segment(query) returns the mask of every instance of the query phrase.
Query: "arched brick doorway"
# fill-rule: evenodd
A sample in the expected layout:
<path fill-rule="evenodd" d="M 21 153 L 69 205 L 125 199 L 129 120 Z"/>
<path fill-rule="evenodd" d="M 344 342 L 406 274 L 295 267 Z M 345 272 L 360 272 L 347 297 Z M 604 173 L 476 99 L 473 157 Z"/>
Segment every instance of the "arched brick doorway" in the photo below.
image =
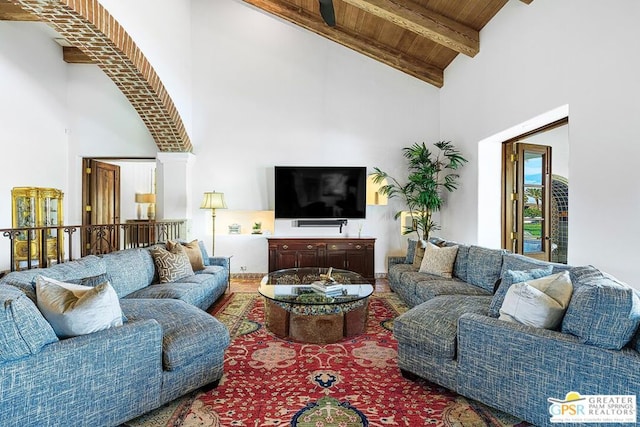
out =
<path fill-rule="evenodd" d="M 81 50 L 97 64 L 122 92 L 136 110 L 150 132 L 159 150 L 165 152 L 192 152 L 192 145 L 184 127 L 182 120 L 173 102 L 152 66 L 125 30 L 97 0 L 9 0 L 14 4 L 37 17 L 52 27 L 74 46 Z"/>

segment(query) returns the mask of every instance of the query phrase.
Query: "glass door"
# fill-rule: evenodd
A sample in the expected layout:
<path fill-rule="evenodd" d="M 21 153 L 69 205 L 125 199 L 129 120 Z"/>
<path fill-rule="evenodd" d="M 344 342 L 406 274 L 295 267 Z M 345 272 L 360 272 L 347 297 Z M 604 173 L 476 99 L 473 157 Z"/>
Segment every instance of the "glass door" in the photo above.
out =
<path fill-rule="evenodd" d="M 550 225 L 551 167 L 551 146 L 537 145 L 516 142 L 506 144 L 505 154 L 506 178 L 505 193 L 506 204 L 505 238 L 506 248 L 514 252 L 531 257 L 548 261 L 551 254 Z"/>

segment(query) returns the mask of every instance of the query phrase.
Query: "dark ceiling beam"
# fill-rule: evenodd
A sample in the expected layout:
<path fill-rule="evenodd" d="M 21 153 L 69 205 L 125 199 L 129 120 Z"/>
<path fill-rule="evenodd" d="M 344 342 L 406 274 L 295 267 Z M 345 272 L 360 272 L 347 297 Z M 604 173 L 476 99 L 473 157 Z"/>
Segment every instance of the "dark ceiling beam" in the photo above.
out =
<path fill-rule="evenodd" d="M 69 46 L 62 46 L 63 54 L 63 60 L 68 63 L 79 64 L 92 64 L 95 62 L 77 47 Z"/>
<path fill-rule="evenodd" d="M 473 57 L 479 52 L 479 32 L 470 27 L 420 6 L 415 3 L 408 4 L 403 0 L 342 0 L 342 1 L 378 17 L 393 23 L 398 26 L 435 42 L 455 51 Z"/>
<path fill-rule="evenodd" d="M 312 15 L 303 9 L 279 0 L 243 0 L 243 1 L 260 9 L 316 33 L 392 67 L 437 87 L 443 87 L 443 70 L 432 65 L 402 55 L 377 41 L 347 31 L 338 27 L 329 27 L 317 16 Z"/>

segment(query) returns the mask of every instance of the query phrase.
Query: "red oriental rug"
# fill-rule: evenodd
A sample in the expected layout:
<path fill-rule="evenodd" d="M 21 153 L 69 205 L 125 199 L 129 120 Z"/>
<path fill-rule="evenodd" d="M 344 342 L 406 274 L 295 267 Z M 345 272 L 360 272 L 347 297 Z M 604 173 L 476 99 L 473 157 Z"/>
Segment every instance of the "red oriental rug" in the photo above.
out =
<path fill-rule="evenodd" d="M 408 308 L 393 294 L 376 294 L 370 298 L 367 329 L 365 334 L 333 344 L 323 345 L 295 343 L 277 338 L 263 327 L 263 300 L 256 295 L 238 293 L 230 296 L 213 315 L 229 327 L 233 342 L 226 353 L 225 373 L 218 387 L 206 393 L 195 392 L 126 424 L 131 427 L 204 426 L 290 426 L 294 427 L 437 426 L 523 426 L 528 425 L 510 416 L 464 398 L 443 388 L 422 380 L 412 381 L 402 377 L 397 366 L 397 344 L 392 335 L 393 319 Z"/>

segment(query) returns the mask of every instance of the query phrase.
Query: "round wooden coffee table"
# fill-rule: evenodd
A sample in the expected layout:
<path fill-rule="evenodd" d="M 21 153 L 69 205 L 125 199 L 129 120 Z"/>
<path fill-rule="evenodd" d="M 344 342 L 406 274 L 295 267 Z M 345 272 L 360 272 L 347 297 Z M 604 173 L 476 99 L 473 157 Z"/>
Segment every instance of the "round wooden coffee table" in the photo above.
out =
<path fill-rule="evenodd" d="M 278 337 L 301 342 L 322 344 L 333 343 L 365 332 L 368 310 L 368 298 L 373 292 L 373 286 L 364 278 L 355 272 L 333 269 L 331 276 L 343 288 L 339 294 L 326 294 L 313 288 L 311 284 L 321 280 L 321 275 L 325 275 L 329 269 L 313 267 L 288 269 L 271 272 L 262 279 L 258 291 L 265 299 L 265 326 Z"/>

